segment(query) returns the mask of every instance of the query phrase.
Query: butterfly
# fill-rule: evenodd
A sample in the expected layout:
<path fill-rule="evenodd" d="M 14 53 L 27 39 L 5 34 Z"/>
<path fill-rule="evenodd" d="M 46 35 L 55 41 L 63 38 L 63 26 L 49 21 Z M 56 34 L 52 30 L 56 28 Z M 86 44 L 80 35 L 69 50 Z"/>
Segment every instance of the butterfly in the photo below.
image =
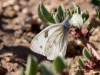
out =
<path fill-rule="evenodd" d="M 42 55 L 47 57 L 47 59 L 52 60 L 53 60 L 58 56 L 64 57 L 66 53 L 68 41 L 68 35 L 70 27 L 69 23 L 69 19 L 70 20 L 72 16 L 70 16 L 66 18 L 62 23 L 54 24 L 49 26 L 44 29 L 32 39 L 30 49 L 34 52 Z M 78 22 L 74 22 L 72 23 L 76 23 Z M 70 22 L 72 22 L 71 20 Z"/>

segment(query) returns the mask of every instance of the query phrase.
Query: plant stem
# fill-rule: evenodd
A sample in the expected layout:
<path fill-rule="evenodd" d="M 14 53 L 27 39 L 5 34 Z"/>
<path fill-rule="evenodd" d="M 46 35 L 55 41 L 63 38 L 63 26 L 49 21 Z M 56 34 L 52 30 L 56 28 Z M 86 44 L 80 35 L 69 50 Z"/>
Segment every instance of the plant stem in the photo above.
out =
<path fill-rule="evenodd" d="M 100 56 L 98 52 L 93 48 L 87 39 L 84 37 L 84 36 L 78 39 L 90 50 L 92 50 L 93 54 L 97 59 L 98 60 L 100 60 Z"/>
<path fill-rule="evenodd" d="M 72 35 L 80 40 L 88 49 L 88 50 L 92 50 L 93 54 L 97 59 L 98 60 L 100 60 L 100 56 L 96 50 L 95 51 L 95 47 L 94 49 L 89 42 L 89 38 L 86 38 L 82 32 L 81 29 L 77 29 L 77 30 L 73 28 L 70 29 Z"/>

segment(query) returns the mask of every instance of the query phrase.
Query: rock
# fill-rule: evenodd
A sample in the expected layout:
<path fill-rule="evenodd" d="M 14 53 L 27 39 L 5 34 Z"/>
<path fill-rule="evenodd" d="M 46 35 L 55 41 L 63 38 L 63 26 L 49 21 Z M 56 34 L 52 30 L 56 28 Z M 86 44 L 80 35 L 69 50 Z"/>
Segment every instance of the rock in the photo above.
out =
<path fill-rule="evenodd" d="M 22 43 L 26 44 L 28 41 L 27 40 L 22 38 L 21 41 Z"/>
<path fill-rule="evenodd" d="M 14 55 L 11 53 L 7 53 L 4 58 L 6 58 L 4 59 L 8 62 L 12 62 L 15 61 L 15 55 Z"/>
<path fill-rule="evenodd" d="M 25 31 L 29 32 L 30 30 L 31 32 L 32 26 L 31 24 L 30 24 L 26 24 L 24 27 Z"/>
<path fill-rule="evenodd" d="M 28 32 L 27 35 L 27 37 L 30 37 L 32 38 L 36 35 L 31 32 Z"/>
<path fill-rule="evenodd" d="M 91 70 L 90 69 L 89 75 L 100 75 L 100 71 L 98 70 L 99 71 Z"/>
<path fill-rule="evenodd" d="M 17 16 L 15 9 L 14 11 L 13 8 L 10 6 L 6 8 L 3 14 L 5 17 L 13 18 L 13 17 Z"/>
<path fill-rule="evenodd" d="M 43 30 L 45 27 L 45 25 L 43 24 L 40 25 L 40 30 Z"/>
<path fill-rule="evenodd" d="M 94 30 L 92 34 L 93 35 L 97 34 L 100 30 L 100 27 L 98 27 L 95 29 Z"/>
<path fill-rule="evenodd" d="M 17 38 L 20 38 L 22 36 L 23 32 L 22 30 L 18 30 L 14 32 L 14 36 Z"/>
<path fill-rule="evenodd" d="M 15 59 L 15 57 L 11 56 L 10 57 L 6 57 L 5 60 L 8 62 L 13 62 Z"/>
<path fill-rule="evenodd" d="M 16 0 L 9 0 L 5 1 L 2 5 L 4 7 L 11 6 L 9 5 L 14 5 L 16 2 Z"/>
<path fill-rule="evenodd" d="M 11 19 L 13 17 L 16 16 L 16 12 L 13 10 L 9 12 L 8 15 Z"/>
<path fill-rule="evenodd" d="M 15 11 L 20 11 L 20 6 L 18 5 L 14 5 L 13 8 Z"/>
<path fill-rule="evenodd" d="M 41 24 L 42 22 L 40 18 L 39 19 L 38 15 L 33 15 L 32 18 L 32 24 Z"/>
<path fill-rule="evenodd" d="M 98 41 L 99 40 L 99 36 L 91 36 L 90 39 L 92 41 Z"/>
<path fill-rule="evenodd" d="M 28 14 L 29 13 L 29 9 L 28 8 L 24 8 L 22 11 L 23 14 Z"/>
<path fill-rule="evenodd" d="M 2 41 L 0 44 L 0 50 L 4 47 L 4 43 Z"/>
<path fill-rule="evenodd" d="M 15 39 L 14 46 L 18 46 L 20 44 L 21 40 L 19 39 Z"/>

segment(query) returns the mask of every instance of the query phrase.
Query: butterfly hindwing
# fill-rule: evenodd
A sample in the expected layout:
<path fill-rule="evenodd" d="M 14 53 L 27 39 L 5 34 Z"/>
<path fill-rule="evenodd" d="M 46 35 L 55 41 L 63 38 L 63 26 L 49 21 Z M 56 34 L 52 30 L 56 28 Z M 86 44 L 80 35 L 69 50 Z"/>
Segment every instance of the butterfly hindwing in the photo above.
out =
<path fill-rule="evenodd" d="M 45 50 L 44 53 L 47 57 L 48 59 L 52 60 L 56 58 L 57 56 L 61 56 L 64 57 L 66 53 L 67 46 L 68 40 L 67 42 L 68 33 L 68 29 L 67 31 L 65 27 L 64 29 L 63 25 L 62 27 L 58 29 L 53 33 L 51 35 L 48 39 L 46 46 L 44 50 Z"/>

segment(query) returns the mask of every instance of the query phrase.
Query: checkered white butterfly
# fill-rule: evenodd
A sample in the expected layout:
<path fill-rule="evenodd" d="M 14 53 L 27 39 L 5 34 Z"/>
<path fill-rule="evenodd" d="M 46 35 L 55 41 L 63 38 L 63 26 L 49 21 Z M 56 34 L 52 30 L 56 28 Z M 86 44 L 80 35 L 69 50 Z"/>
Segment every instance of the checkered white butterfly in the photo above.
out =
<path fill-rule="evenodd" d="M 62 23 L 51 25 L 46 28 L 43 30 L 32 39 L 34 40 L 32 40 L 30 49 L 34 52 L 38 53 L 47 57 L 47 59 L 52 60 L 56 58 L 57 56 L 61 56 L 64 57 L 66 53 L 68 41 L 67 38 L 68 38 L 68 34 L 70 27 L 69 29 L 69 24 L 68 23 L 74 24 L 77 25 L 78 23 L 78 28 L 80 24 L 81 26 L 81 23 L 77 22 L 77 18 L 76 21 L 75 22 L 75 18 L 76 16 L 76 19 L 78 15 L 80 19 L 82 17 L 78 14 L 74 14 L 73 17 L 70 16 L 63 21 Z"/>

